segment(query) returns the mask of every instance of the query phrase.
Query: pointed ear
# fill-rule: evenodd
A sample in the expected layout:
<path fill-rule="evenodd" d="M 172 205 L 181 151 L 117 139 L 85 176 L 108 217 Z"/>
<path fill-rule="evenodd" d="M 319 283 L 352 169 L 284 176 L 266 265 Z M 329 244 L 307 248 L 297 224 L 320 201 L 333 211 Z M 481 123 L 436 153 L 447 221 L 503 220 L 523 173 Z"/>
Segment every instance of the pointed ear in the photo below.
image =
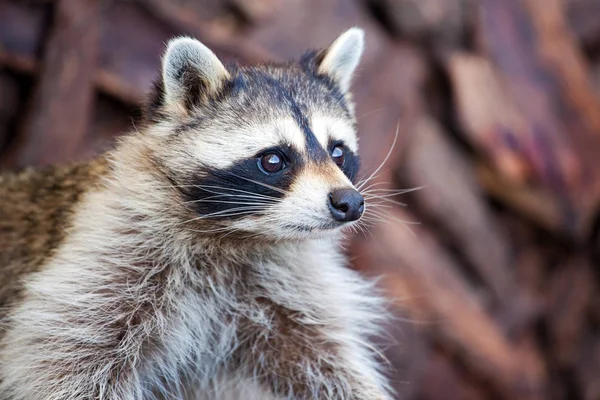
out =
<path fill-rule="evenodd" d="M 199 41 L 188 37 L 182 37 L 170 40 L 162 61 L 162 69 L 161 73 L 163 93 L 163 105 L 170 110 L 186 113 L 194 106 L 204 101 L 210 96 L 216 94 L 230 77 L 228 72 L 214 53 Z"/>
<path fill-rule="evenodd" d="M 328 76 L 339 85 L 343 93 L 348 93 L 352 77 L 362 55 L 364 47 L 364 30 L 354 27 L 341 34 L 334 42 L 319 55 L 320 59 L 318 62 L 318 73 L 324 75 Z"/>

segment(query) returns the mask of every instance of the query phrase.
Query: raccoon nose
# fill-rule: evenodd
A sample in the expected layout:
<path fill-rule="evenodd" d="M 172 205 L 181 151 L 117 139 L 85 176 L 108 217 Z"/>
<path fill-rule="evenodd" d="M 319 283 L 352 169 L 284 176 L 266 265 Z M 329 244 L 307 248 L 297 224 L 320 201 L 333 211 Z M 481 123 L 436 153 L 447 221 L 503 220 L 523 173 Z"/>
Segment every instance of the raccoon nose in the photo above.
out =
<path fill-rule="evenodd" d="M 364 199 L 360 193 L 353 189 L 336 189 L 329 194 L 329 208 L 334 219 L 341 222 L 348 222 L 358 220 L 361 216 L 364 210 Z"/>

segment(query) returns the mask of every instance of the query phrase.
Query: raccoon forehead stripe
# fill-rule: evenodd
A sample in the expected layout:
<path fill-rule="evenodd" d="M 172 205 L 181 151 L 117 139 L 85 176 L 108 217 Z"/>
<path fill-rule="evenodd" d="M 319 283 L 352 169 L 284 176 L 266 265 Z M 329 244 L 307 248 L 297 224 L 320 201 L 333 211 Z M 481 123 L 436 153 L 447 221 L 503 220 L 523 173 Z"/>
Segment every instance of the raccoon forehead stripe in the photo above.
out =
<path fill-rule="evenodd" d="M 287 89 L 276 79 L 270 76 L 266 75 L 262 78 L 268 82 L 275 91 L 275 93 L 279 101 L 283 102 L 288 108 L 298 126 L 304 134 L 305 140 L 306 151 L 308 158 L 314 161 L 322 162 L 328 160 L 329 156 L 311 129 L 309 120 L 303 111 L 301 106 L 296 100 L 291 92 Z"/>
<path fill-rule="evenodd" d="M 304 134 L 306 142 L 306 150 L 308 158 L 314 161 L 322 162 L 328 160 L 329 156 L 315 135 L 310 126 L 309 120 L 302 112 L 297 104 L 291 99 L 290 107 L 296 121 L 296 122 Z"/>

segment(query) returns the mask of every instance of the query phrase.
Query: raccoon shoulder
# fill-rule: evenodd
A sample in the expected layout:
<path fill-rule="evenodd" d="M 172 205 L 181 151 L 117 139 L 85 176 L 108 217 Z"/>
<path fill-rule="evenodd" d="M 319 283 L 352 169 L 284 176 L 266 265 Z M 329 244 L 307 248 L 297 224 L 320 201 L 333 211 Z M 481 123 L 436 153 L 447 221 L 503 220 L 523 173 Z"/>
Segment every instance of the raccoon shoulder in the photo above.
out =
<path fill-rule="evenodd" d="M 43 268 L 44 260 L 50 256 L 54 250 L 60 246 L 70 226 L 73 211 L 81 199 L 83 194 L 100 184 L 100 177 L 106 174 L 109 163 L 102 157 L 89 162 L 37 170 L 29 168 L 17 173 L 8 172 L 0 174 L 0 277 L 0 311 L 19 294 L 18 282 L 27 274 Z"/>

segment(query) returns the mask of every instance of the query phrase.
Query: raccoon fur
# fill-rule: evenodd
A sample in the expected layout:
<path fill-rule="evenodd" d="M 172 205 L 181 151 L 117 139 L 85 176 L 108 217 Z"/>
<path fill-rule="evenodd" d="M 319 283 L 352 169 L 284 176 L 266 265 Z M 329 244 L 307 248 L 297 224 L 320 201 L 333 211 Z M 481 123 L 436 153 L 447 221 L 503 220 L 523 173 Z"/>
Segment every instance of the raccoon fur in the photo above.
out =
<path fill-rule="evenodd" d="M 338 245 L 344 230 L 357 223 L 367 205 L 355 186 L 358 163 L 355 116 L 349 87 L 363 50 L 363 31 L 352 27 L 324 50 L 308 53 L 299 61 L 282 65 L 226 66 L 200 41 L 184 37 L 170 41 L 162 61 L 161 75 L 146 111 L 146 124 L 120 140 L 112 151 L 88 163 L 0 174 L 0 400 L 278 399 L 329 399 L 380 400 L 391 398 L 372 340 L 386 311 L 372 284 L 349 267 Z"/>

